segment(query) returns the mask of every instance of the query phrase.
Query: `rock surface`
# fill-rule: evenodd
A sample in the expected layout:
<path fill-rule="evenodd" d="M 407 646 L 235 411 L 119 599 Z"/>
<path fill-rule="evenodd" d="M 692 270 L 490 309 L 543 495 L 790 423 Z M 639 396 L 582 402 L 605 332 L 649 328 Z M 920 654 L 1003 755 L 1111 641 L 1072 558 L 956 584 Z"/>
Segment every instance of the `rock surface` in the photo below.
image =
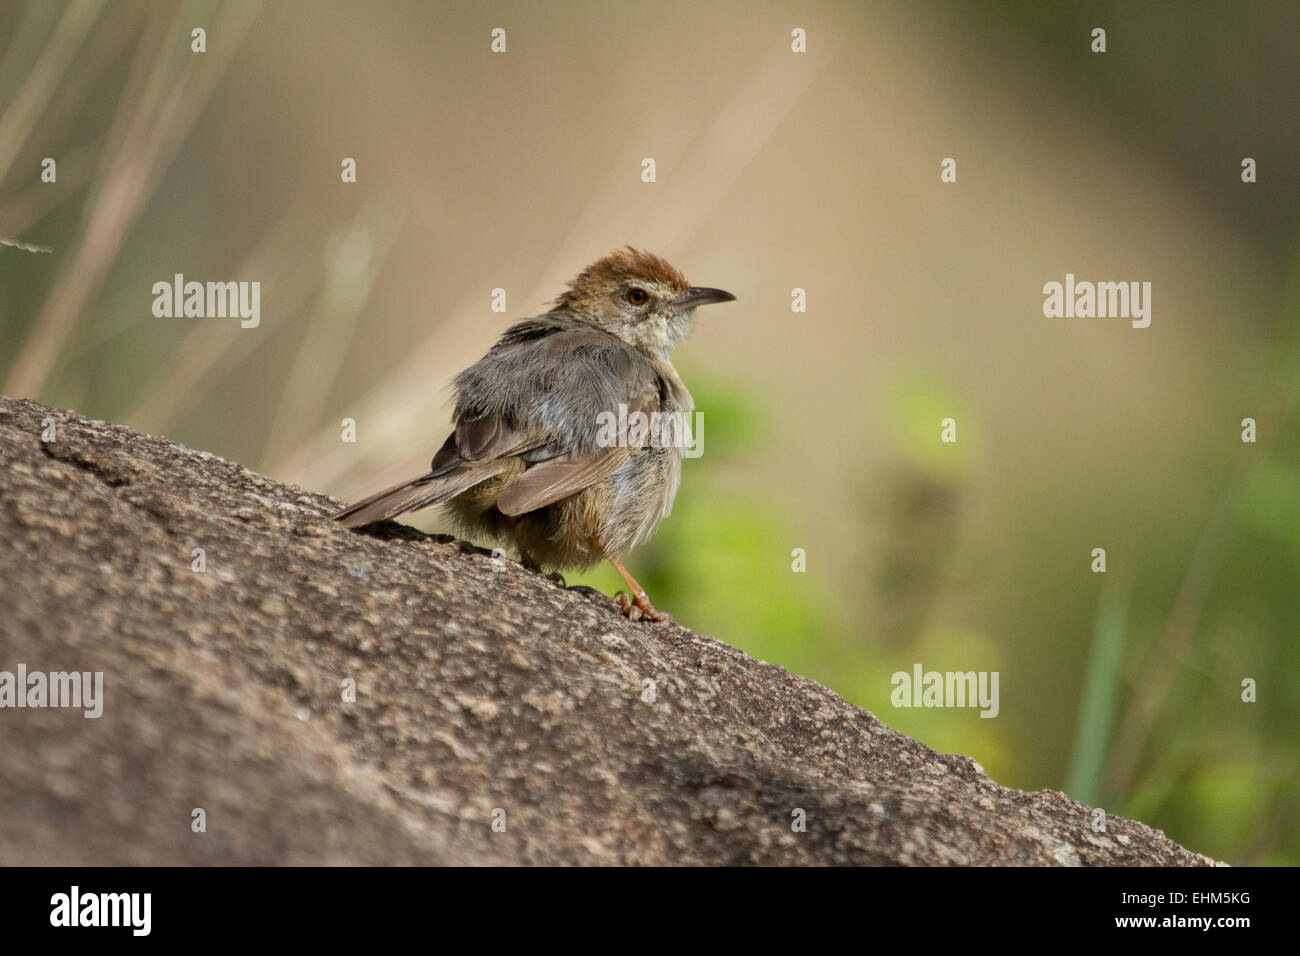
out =
<path fill-rule="evenodd" d="M 1210 864 L 1143 824 L 1110 816 L 1105 834 L 1092 832 L 1090 810 L 1053 791 L 1026 793 L 998 786 L 967 757 L 937 754 L 816 684 L 679 626 L 625 622 L 611 599 L 567 592 L 519 566 L 461 543 L 390 524 L 368 534 L 340 530 L 327 519 L 340 502 L 264 478 L 215 456 L 26 400 L 0 400 L 0 671 L 103 671 L 103 714 L 95 720 L 74 709 L 0 709 L 0 864 Z M 355 681 L 355 703 L 342 699 L 345 680 Z M 799 809 L 806 815 L 806 832 L 792 828 Z M 54 441 L 41 440 L 47 420 L 54 421 Z M 192 830 L 200 807 L 207 831 Z M 192 569 L 200 547 L 207 570 Z"/>

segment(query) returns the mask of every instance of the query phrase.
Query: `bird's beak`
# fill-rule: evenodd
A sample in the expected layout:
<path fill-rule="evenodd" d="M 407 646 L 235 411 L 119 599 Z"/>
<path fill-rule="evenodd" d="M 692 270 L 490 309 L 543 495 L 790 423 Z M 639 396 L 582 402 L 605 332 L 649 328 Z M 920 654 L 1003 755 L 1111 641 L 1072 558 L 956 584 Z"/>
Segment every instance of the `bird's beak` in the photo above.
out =
<path fill-rule="evenodd" d="M 669 303 L 678 310 L 689 310 L 701 305 L 731 301 L 735 300 L 736 296 L 726 291 L 714 288 L 698 287 L 692 287 Z"/>

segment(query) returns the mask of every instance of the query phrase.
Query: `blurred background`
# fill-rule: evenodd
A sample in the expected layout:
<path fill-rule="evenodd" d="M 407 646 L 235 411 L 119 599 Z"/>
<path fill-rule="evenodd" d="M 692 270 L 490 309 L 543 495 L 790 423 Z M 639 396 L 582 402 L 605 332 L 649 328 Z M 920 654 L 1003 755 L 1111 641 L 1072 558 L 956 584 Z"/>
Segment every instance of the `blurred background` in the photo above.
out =
<path fill-rule="evenodd" d="M 348 500 L 421 472 L 449 429 L 448 382 L 513 321 L 540 312 L 583 265 L 625 243 L 660 252 L 696 283 L 735 291 L 738 304 L 701 312 L 694 335 L 674 356 L 705 420 L 703 458 L 688 460 L 674 514 L 627 565 L 678 621 L 822 683 L 939 751 L 970 754 L 1001 784 L 1052 789 L 1161 828 L 1185 846 L 1236 864 L 1300 864 L 1300 421 L 1300 245 L 1298 5 L 1254 3 L 695 3 L 28 2 L 0 4 L 0 238 L 53 251 L 0 245 L 0 390 L 164 435 L 298 485 Z M 1043 317 L 1043 284 L 1070 273 L 1087 280 L 1152 282 L 1152 323 Z M 1000 672 L 1001 714 L 891 707 L 891 674 L 925 670 Z M 154 281 L 260 281 L 262 321 L 153 317 Z M 614 591 L 612 570 L 569 578 Z M 1240 441 L 1244 417 L 1258 421 L 1258 443 Z M 940 420 L 952 417 L 959 441 L 940 443 Z M 1256 159 L 1258 183 L 1241 182 L 1242 158 Z M 940 183 L 943 158 L 956 159 L 957 183 Z M 641 182 L 642 158 L 656 159 L 657 182 Z M 357 182 L 340 181 L 343 158 L 356 159 Z M 791 52 L 792 29 L 806 30 L 807 53 Z M 807 312 L 791 312 L 792 289 L 806 289 Z M 1107 549 L 1107 573 L 1090 571 L 1096 547 Z M 1243 679 L 1258 682 L 1258 702 L 1242 703 Z M 191 52 L 193 28 L 206 29 L 206 53 Z M 1106 29 L 1106 53 L 1091 52 L 1093 28 Z M 507 290 L 507 313 L 491 311 L 494 288 Z M 356 443 L 341 441 L 342 419 L 356 420 Z M 56 159 L 57 181 L 41 181 L 43 158 Z M 506 30 L 506 53 L 489 50 L 496 27 Z"/>

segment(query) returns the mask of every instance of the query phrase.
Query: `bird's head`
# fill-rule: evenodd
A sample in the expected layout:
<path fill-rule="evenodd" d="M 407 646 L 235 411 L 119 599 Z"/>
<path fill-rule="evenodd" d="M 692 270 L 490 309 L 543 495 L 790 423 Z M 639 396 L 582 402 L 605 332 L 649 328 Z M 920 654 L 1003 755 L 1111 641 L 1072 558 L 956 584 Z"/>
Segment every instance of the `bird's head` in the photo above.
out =
<path fill-rule="evenodd" d="M 687 335 L 697 306 L 734 300 L 735 296 L 719 289 L 690 286 L 682 274 L 658 255 L 629 248 L 615 252 L 591 264 L 578 274 L 555 304 L 555 311 L 565 311 L 616 336 L 629 344 L 655 355 L 664 356 Z"/>

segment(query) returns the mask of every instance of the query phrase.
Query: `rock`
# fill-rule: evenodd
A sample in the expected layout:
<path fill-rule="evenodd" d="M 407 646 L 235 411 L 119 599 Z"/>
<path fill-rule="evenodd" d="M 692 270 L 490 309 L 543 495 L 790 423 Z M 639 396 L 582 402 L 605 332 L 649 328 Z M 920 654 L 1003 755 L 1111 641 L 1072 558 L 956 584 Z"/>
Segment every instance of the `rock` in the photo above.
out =
<path fill-rule="evenodd" d="M 937 754 L 814 683 L 679 626 L 625 622 L 613 600 L 575 593 L 469 545 L 390 523 L 369 533 L 346 531 L 327 519 L 340 502 L 272 481 L 213 455 L 23 400 L 1 399 L 0 409 L 0 671 L 103 671 L 103 716 L 89 720 L 77 709 L 0 709 L 0 862 L 7 864 L 1211 864 L 1140 823 L 1109 816 L 1106 834 L 1092 832 L 1090 810 L 1055 792 L 1024 793 L 997 785 L 967 757 Z M 56 419 L 56 441 L 42 442 L 42 419 Z M 193 832 L 199 808 L 207 829 Z"/>

